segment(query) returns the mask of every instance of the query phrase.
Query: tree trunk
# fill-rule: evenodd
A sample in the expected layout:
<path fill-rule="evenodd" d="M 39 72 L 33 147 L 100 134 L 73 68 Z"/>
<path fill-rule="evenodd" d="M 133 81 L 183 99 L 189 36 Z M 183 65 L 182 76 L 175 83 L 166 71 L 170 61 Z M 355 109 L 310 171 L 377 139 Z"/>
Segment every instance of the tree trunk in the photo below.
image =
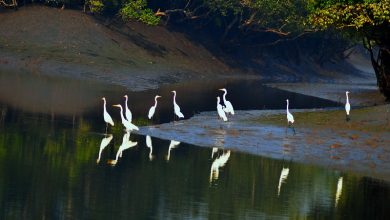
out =
<path fill-rule="evenodd" d="M 374 70 L 377 78 L 377 82 L 380 92 L 385 96 L 387 100 L 390 100 L 390 53 L 387 49 L 381 48 L 380 47 L 378 54 L 377 59 L 374 58 L 372 51 L 370 51 L 371 53 L 371 59 Z"/>

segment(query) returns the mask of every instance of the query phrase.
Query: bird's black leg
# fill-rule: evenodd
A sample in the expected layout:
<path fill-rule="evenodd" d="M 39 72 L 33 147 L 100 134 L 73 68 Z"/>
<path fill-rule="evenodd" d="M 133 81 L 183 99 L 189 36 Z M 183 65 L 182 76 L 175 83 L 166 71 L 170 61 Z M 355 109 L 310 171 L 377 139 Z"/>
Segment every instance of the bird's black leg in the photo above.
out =
<path fill-rule="evenodd" d="M 346 115 L 346 120 L 347 122 L 351 120 L 350 119 L 349 115 Z"/>
<path fill-rule="evenodd" d="M 292 124 L 292 129 L 295 136 L 296 133 L 295 128 Z"/>
<path fill-rule="evenodd" d="M 108 123 L 106 123 L 105 135 L 106 134 L 107 134 Z"/>

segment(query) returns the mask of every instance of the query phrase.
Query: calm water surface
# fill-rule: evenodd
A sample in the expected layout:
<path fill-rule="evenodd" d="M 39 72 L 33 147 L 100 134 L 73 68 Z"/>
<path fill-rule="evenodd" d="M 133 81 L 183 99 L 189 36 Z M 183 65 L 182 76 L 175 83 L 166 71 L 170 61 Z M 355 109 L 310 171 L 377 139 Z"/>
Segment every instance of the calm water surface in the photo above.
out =
<path fill-rule="evenodd" d="M 386 219 L 390 214 L 390 183 L 336 170 L 302 164 L 289 161 L 277 160 L 222 149 L 202 148 L 182 143 L 173 147 L 170 140 L 151 138 L 152 148 L 146 146 L 145 136 L 130 134 L 131 145 L 121 128 L 117 126 L 111 129 L 112 139 L 104 148 L 100 145 L 108 140 L 102 133 L 105 128 L 102 118 L 101 97 L 106 96 L 114 104 L 123 102 L 122 96 L 126 93 L 130 96 L 129 104 L 137 120 L 143 121 L 156 93 L 168 98 L 162 100 L 159 113 L 155 122 L 169 121 L 171 117 L 171 89 L 178 90 L 178 102 L 188 117 L 196 112 L 215 109 L 215 96 L 219 94 L 216 89 L 225 86 L 230 90 L 228 97 L 238 109 L 263 109 L 284 108 L 286 97 L 290 99 L 294 108 L 330 107 L 338 104 L 323 100 L 267 88 L 256 82 L 234 83 L 230 82 L 212 83 L 204 82 L 164 87 L 158 90 L 138 93 L 130 93 L 119 87 L 108 87 L 104 85 L 41 76 L 13 75 L 2 73 L 0 79 L 0 219 L 209 219 L 312 218 L 331 219 Z M 116 121 L 120 118 L 114 113 L 117 109 L 108 108 Z M 131 147 L 124 150 L 120 158 L 118 151 L 122 147 Z"/>

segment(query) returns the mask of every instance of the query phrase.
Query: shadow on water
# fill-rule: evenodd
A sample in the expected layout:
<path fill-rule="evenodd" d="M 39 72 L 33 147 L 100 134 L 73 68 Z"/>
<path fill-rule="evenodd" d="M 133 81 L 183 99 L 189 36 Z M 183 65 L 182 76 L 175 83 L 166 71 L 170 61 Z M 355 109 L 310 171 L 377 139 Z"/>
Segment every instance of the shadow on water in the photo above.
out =
<path fill-rule="evenodd" d="M 104 137 L 90 132 L 91 127 L 87 121 L 78 123 L 74 128 L 65 124 L 54 124 L 47 120 L 36 118 L 11 118 L 7 117 L 0 125 L 0 219 L 151 219 L 191 218 L 208 219 L 232 218 L 236 219 L 253 218 L 343 219 L 347 216 L 352 219 L 386 219 L 390 214 L 388 207 L 390 200 L 390 187 L 389 183 L 360 176 L 353 173 L 339 171 L 287 161 L 271 159 L 227 150 L 202 148 L 182 143 L 171 146 L 172 141 L 151 138 L 152 153 L 147 145 L 145 136 L 130 134 L 130 140 L 138 144 L 123 151 L 115 166 L 106 163 L 114 159 L 124 140 L 124 132 L 116 132 L 102 151 L 98 162 L 100 147 Z"/>
<path fill-rule="evenodd" d="M 154 123 L 161 123 L 173 121 L 172 89 L 177 91 L 177 102 L 180 106 L 186 119 L 201 111 L 216 111 L 216 96 L 222 96 L 224 92 L 217 90 L 224 87 L 228 90 L 227 99 L 232 102 L 236 110 L 265 109 L 280 109 L 285 108 L 285 99 L 289 99 L 291 104 L 290 108 L 318 108 L 339 106 L 335 102 L 280 90 L 263 86 L 260 81 L 245 81 L 229 80 L 217 82 L 202 81 L 163 86 L 159 89 L 140 92 L 129 92 L 123 87 L 108 85 L 85 81 L 67 79 L 55 77 L 16 73 L 0 73 L 0 102 L 5 106 L 25 112 L 48 114 L 52 116 L 76 117 L 81 115 L 101 120 L 102 108 L 102 102 L 101 97 L 105 96 L 108 101 L 108 111 L 118 120 L 118 109 L 112 108 L 111 104 L 124 104 L 123 95 L 127 94 L 129 98 L 128 105 L 136 119 L 146 120 L 148 110 L 154 103 L 154 95 L 161 95 L 154 119 Z"/>

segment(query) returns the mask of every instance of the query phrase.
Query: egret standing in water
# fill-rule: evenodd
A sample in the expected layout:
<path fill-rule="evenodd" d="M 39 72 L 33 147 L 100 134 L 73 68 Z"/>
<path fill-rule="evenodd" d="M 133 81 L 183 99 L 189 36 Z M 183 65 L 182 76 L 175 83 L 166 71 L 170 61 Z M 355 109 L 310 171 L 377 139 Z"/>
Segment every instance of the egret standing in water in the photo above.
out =
<path fill-rule="evenodd" d="M 106 109 L 106 100 L 104 96 L 102 99 L 104 102 L 104 107 L 103 105 L 104 113 L 103 111 L 104 120 L 106 123 L 106 132 L 104 133 L 107 133 L 107 128 L 109 123 L 112 126 L 114 126 L 114 123 L 111 117 L 108 113 Z"/>
<path fill-rule="evenodd" d="M 138 127 L 125 119 L 123 115 L 123 109 L 121 105 L 119 104 L 115 105 L 112 106 L 116 107 L 119 107 L 120 109 L 120 114 L 122 123 L 125 127 L 127 132 L 128 131 L 137 130 L 138 132 L 139 128 Z"/>
<path fill-rule="evenodd" d="M 293 125 L 294 121 L 294 117 L 293 116 L 289 111 L 289 101 L 288 99 L 286 100 L 287 104 L 287 109 L 286 107 L 287 112 L 286 110 L 287 115 L 288 127 L 290 127 L 291 126 L 294 132 L 295 135 L 295 130 Z"/>
<path fill-rule="evenodd" d="M 157 105 L 157 99 L 161 97 L 162 96 L 156 95 L 155 98 L 155 102 L 154 106 L 153 106 L 149 109 L 148 116 L 149 119 L 153 119 L 152 118 L 155 112 Z"/>
<path fill-rule="evenodd" d="M 345 106 L 346 116 L 346 121 L 349 121 L 350 119 L 350 115 L 349 117 L 351 107 L 349 101 L 349 96 L 348 98 L 349 91 L 346 91 L 346 102 Z"/>
<path fill-rule="evenodd" d="M 130 122 L 132 122 L 132 114 L 129 108 L 128 107 L 128 97 L 127 95 L 123 96 L 125 97 L 125 113 L 126 119 Z"/>
<path fill-rule="evenodd" d="M 234 110 L 232 105 L 230 101 L 226 100 L 226 98 L 227 90 L 224 88 L 218 90 L 224 91 L 223 98 L 223 103 L 224 101 L 225 108 L 222 109 L 227 113 L 234 115 Z"/>
<path fill-rule="evenodd" d="M 225 113 L 223 109 L 221 104 L 220 103 L 220 98 L 218 95 L 217 100 L 217 111 L 220 119 L 224 120 L 222 121 L 227 121 L 227 118 Z"/>
<path fill-rule="evenodd" d="M 181 113 L 179 105 L 176 102 L 176 92 L 175 90 L 171 92 L 175 93 L 174 94 L 173 99 L 174 110 L 174 114 L 180 119 L 180 118 L 184 118 L 184 115 Z"/>

